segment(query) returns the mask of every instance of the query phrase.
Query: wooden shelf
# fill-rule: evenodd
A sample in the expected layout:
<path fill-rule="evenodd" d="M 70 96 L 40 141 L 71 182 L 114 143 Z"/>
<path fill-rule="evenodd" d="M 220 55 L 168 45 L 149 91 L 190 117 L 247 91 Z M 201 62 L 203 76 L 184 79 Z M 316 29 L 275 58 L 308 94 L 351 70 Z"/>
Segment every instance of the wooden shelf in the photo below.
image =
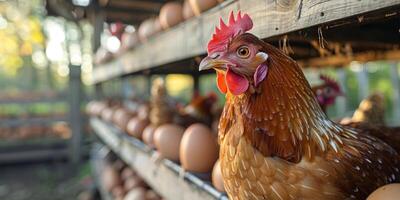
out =
<path fill-rule="evenodd" d="M 0 127 L 15 127 L 19 126 L 38 125 L 47 125 L 52 124 L 58 122 L 67 122 L 68 120 L 66 116 L 56 116 L 54 117 L 40 117 L 21 119 L 18 118 L 14 119 L 1 119 L 0 122 Z"/>
<path fill-rule="evenodd" d="M 106 64 L 96 66 L 93 70 L 92 83 L 96 84 L 108 80 L 125 75 L 152 69 L 162 66 L 169 66 L 169 69 L 173 72 L 176 66 L 170 64 L 180 62 L 194 57 L 205 54 L 206 46 L 221 15 L 226 22 L 229 12 L 239 10 L 250 15 L 254 22 L 254 27 L 251 32 L 264 39 L 314 27 L 320 25 L 336 27 L 353 23 L 360 23 L 360 21 L 376 20 L 395 15 L 398 15 L 398 8 L 400 4 L 398 0 L 312 0 L 278 0 L 274 1 L 256 0 L 228 0 L 200 16 L 192 19 L 180 24 L 149 39 L 149 41 L 124 54 L 118 58 Z M 179 63 L 181 69 L 185 67 L 189 68 L 189 62 Z M 358 17 L 365 14 L 372 17 Z M 195 66 L 190 70 L 196 73 Z"/>
<path fill-rule="evenodd" d="M 154 155 L 155 152 L 142 142 L 123 133 L 117 128 L 96 118 L 91 118 L 90 123 L 94 131 L 105 144 L 123 160 L 137 171 L 144 180 L 159 194 L 166 199 L 173 200 L 215 200 L 217 199 L 224 200 L 228 199 L 225 194 L 221 193 L 211 186 L 210 183 L 203 181 L 191 173 L 187 172 L 184 172 L 182 168 L 174 162 L 164 159 L 160 161 L 160 163 L 153 161 Z"/>
<path fill-rule="evenodd" d="M 7 104 L 16 104 L 23 105 L 28 104 L 45 103 L 65 103 L 66 101 L 66 97 L 61 97 L 62 96 L 58 97 L 46 98 L 28 99 L 0 99 L 0 105 Z"/>

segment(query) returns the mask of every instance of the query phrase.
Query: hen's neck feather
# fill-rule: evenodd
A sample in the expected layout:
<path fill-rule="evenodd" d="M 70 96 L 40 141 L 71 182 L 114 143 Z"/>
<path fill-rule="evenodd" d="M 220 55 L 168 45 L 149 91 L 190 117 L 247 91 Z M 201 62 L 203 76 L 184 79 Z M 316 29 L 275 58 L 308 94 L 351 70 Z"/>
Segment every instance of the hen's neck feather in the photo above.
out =
<path fill-rule="evenodd" d="M 337 151 L 343 144 L 343 139 L 356 137 L 354 132 L 343 127 L 329 120 L 321 109 L 316 100 L 310 86 L 301 70 L 296 63 L 282 52 L 269 44 L 263 43 L 263 51 L 269 55 L 267 62 L 268 68 L 268 74 L 264 81 L 260 84 L 259 93 L 250 92 L 250 91 L 238 96 L 227 94 L 227 99 L 224 111 L 220 121 L 220 138 L 229 132 L 229 127 L 234 123 L 243 123 L 243 136 L 249 139 L 254 147 L 266 156 L 276 156 L 294 162 L 299 162 L 304 155 L 307 159 L 311 159 L 317 154 L 332 150 Z"/>

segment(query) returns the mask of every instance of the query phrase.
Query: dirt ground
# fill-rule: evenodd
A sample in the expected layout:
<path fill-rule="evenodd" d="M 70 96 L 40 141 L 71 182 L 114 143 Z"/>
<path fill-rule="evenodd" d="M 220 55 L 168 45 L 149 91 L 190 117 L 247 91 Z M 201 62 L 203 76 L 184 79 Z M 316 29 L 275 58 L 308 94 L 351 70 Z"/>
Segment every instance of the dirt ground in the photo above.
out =
<path fill-rule="evenodd" d="M 85 163 L 75 169 L 65 162 L 58 161 L 56 162 L 37 163 L 4 165 L 0 165 L 0 200 L 68 200 L 89 199 L 83 193 L 87 194 L 92 192 L 94 187 L 91 177 L 89 164 Z"/>

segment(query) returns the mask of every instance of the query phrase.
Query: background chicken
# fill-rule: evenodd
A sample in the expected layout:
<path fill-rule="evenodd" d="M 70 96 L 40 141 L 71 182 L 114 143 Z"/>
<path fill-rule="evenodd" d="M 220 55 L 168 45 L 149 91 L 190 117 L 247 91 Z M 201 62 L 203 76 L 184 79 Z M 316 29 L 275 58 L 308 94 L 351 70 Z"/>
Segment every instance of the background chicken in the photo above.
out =
<path fill-rule="evenodd" d="M 186 127 L 194 123 L 199 123 L 197 122 L 203 123 L 209 126 L 211 126 L 211 125 L 213 121 L 213 109 L 214 105 L 217 101 L 217 97 L 215 93 L 210 93 L 204 96 L 200 95 L 199 92 L 195 92 L 192 98 L 192 99 L 188 105 L 180 109 L 179 110 L 178 116 L 176 117 L 175 121 L 179 124 Z"/>
<path fill-rule="evenodd" d="M 324 75 L 320 75 L 320 79 L 324 82 L 322 84 L 311 87 L 316 97 L 318 102 L 322 109 L 325 113 L 327 112 L 327 108 L 335 103 L 336 98 L 343 95 L 343 93 L 341 89 L 339 84 L 334 80 Z"/>
<path fill-rule="evenodd" d="M 215 68 L 217 75 L 217 85 L 221 92 L 226 93 L 226 103 L 220 120 L 219 133 L 221 169 L 227 193 L 231 199 L 277 199 L 281 200 L 292 199 L 365 199 L 367 195 L 379 186 L 400 180 L 398 153 L 387 144 L 372 136 L 335 123 L 328 119 L 319 106 L 311 89 L 300 68 L 294 61 L 279 50 L 247 32 L 253 27 L 252 21 L 248 15 L 242 16 L 239 11 L 235 20 L 232 12 L 227 26 L 221 19 L 220 24 L 208 45 L 208 55 L 200 64 L 200 70 Z"/>
<path fill-rule="evenodd" d="M 386 125 L 384 117 L 385 113 L 384 97 L 383 93 L 375 92 L 362 101 L 357 109 L 351 118 L 347 118 L 343 119 L 340 123 L 346 126 L 361 130 L 366 133 L 374 136 L 382 140 L 387 143 L 394 148 L 399 152 L 400 150 L 400 127 L 390 127 Z"/>
<path fill-rule="evenodd" d="M 342 120 L 341 119 L 341 124 L 364 123 L 368 124 L 371 126 L 380 126 L 385 125 L 384 118 L 385 110 L 384 99 L 384 95 L 381 93 L 376 92 L 372 94 L 362 101 L 361 102 L 359 106 L 356 110 L 351 118 L 346 118 Z"/>

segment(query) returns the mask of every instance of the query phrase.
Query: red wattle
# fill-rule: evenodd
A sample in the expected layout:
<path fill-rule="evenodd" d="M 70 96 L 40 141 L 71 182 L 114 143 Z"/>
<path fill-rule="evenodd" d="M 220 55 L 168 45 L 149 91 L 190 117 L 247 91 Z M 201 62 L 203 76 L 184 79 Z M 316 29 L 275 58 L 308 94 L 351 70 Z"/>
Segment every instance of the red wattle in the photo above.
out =
<path fill-rule="evenodd" d="M 225 94 L 226 92 L 227 94 L 227 88 L 225 80 L 225 77 L 223 73 L 217 71 L 216 74 L 217 72 L 216 82 L 217 80 L 217 86 L 220 91 Z"/>
<path fill-rule="evenodd" d="M 247 90 L 249 86 L 249 82 L 248 81 L 245 77 L 234 72 L 229 68 L 228 67 L 225 77 L 226 83 L 228 88 L 231 93 L 235 95 L 239 95 L 243 93 Z"/>

